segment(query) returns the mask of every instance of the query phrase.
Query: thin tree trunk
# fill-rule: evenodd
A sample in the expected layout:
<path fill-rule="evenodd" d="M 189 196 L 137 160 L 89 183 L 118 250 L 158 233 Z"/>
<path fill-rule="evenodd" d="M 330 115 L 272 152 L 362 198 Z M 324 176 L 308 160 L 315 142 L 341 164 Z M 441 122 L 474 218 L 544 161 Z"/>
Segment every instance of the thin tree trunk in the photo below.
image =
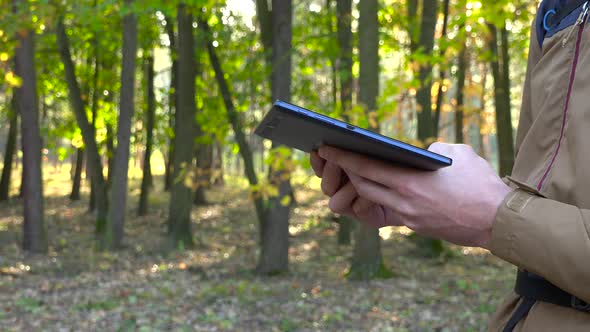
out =
<path fill-rule="evenodd" d="M 359 101 L 364 108 L 368 117 L 377 110 L 377 97 L 379 93 L 379 34 L 378 11 L 379 5 L 377 0 L 365 0 L 359 3 L 359 61 L 360 65 L 359 76 Z M 353 254 L 348 278 L 366 280 L 384 275 L 385 270 L 381 252 L 381 239 L 379 235 L 379 230 L 360 222 L 355 234 Z M 370 128 L 375 131 L 379 130 L 377 121 L 373 121 Z"/>
<path fill-rule="evenodd" d="M 338 71 L 340 86 L 340 101 L 344 119 L 348 121 L 350 117 L 350 112 L 352 108 L 353 94 L 353 73 L 352 69 L 353 63 L 353 47 L 352 42 L 353 38 L 352 31 L 352 0 L 337 0 L 337 29 L 339 48 Z M 338 220 L 339 227 L 338 238 L 339 245 L 349 245 L 351 241 L 352 226 L 355 221 L 342 215 Z"/>
<path fill-rule="evenodd" d="M 229 85 L 225 78 L 225 74 L 216 53 L 215 49 L 212 44 L 211 33 L 206 20 L 199 20 L 199 26 L 207 39 L 207 49 L 210 61 L 215 73 L 215 77 L 226 108 L 228 118 L 234 132 L 235 138 L 239 148 L 239 152 L 244 162 L 244 172 L 248 180 L 251 187 L 257 187 L 259 182 L 256 174 L 251 147 L 249 145 L 245 135 L 240 113 L 236 109 L 233 102 Z M 266 213 L 265 208 L 265 202 L 258 192 L 253 192 L 255 209 L 260 225 L 264 222 Z M 219 143 L 219 155 L 223 154 Z"/>
<path fill-rule="evenodd" d="M 456 100 L 457 102 L 455 114 L 455 142 L 460 144 L 464 143 L 464 90 L 466 74 L 466 70 L 468 65 L 467 62 L 466 44 L 464 44 L 459 54 L 458 59 L 457 82 L 457 91 Z"/>
<path fill-rule="evenodd" d="M 498 29 L 493 23 L 487 23 L 491 36 L 489 40 L 489 45 L 492 56 L 491 64 L 494 81 L 494 94 L 496 110 L 496 123 L 498 142 L 499 172 L 501 177 L 511 173 L 514 160 L 513 136 L 512 129 L 509 91 L 510 93 L 509 81 L 506 77 L 509 75 L 508 50 L 504 49 L 504 45 L 499 45 L 498 36 Z M 507 31 L 502 33 L 502 40 L 507 43 Z"/>
<path fill-rule="evenodd" d="M 107 226 L 107 231 L 101 242 L 104 249 L 117 249 L 122 247 L 126 209 L 128 178 L 128 170 L 130 151 L 131 125 L 133 115 L 135 110 L 134 103 L 135 80 L 137 45 L 137 20 L 134 14 L 130 13 L 123 18 L 123 38 L 120 101 L 117 134 L 117 145 L 115 155 L 111 188 L 110 204 Z M 130 7 L 133 3 L 133 0 L 125 0 L 125 4 Z"/>
<path fill-rule="evenodd" d="M 435 107 L 434 114 L 434 137 L 438 137 L 439 133 L 440 120 L 442 103 L 443 99 L 443 89 L 444 83 L 446 76 L 446 67 L 445 69 L 441 63 L 439 71 L 440 71 L 440 76 Z M 449 0 L 444 0 L 443 5 L 443 24 L 441 36 L 440 38 L 441 40 L 446 38 L 447 32 L 449 12 Z M 440 56 L 444 58 L 445 57 L 446 49 L 442 44 L 440 47 Z"/>
<path fill-rule="evenodd" d="M 288 268 L 289 226 L 288 228 L 293 191 L 290 182 L 289 170 L 280 170 L 270 168 L 269 173 L 271 183 L 278 188 L 278 196 L 269 198 L 269 207 L 261 232 L 262 245 L 257 268 L 258 273 L 265 274 L 276 274 L 286 272 Z M 271 87 L 273 100 L 279 99 L 287 101 L 291 100 L 291 74 L 292 20 L 293 11 L 291 0 L 273 0 L 271 13 L 272 29 L 272 47 L 271 51 L 272 57 Z M 273 143 L 273 149 L 281 146 Z"/>
<path fill-rule="evenodd" d="M 165 28 L 170 42 L 170 55 L 172 60 L 171 73 L 170 72 L 171 77 L 168 97 L 169 119 L 169 128 L 176 134 L 176 113 L 175 111 L 177 103 L 178 80 L 177 77 L 178 66 L 176 42 L 176 36 L 174 30 L 174 21 L 169 17 L 165 17 L 167 24 Z M 169 136 L 168 157 L 166 163 L 164 179 L 165 181 L 164 188 L 165 192 L 170 190 L 172 183 L 173 167 L 174 145 L 174 138 Z"/>
<path fill-rule="evenodd" d="M 24 207 L 23 240 L 22 245 L 24 250 L 34 252 L 47 252 L 47 242 L 44 224 L 44 210 L 41 153 L 41 140 L 39 122 L 39 115 L 37 91 L 37 83 L 35 69 L 34 32 L 30 30 L 22 30 L 17 33 L 18 45 L 15 53 L 16 73 L 22 80 L 22 85 L 18 90 L 17 96 L 21 118 L 21 133 L 23 156 L 23 178 L 24 182 L 23 189 Z M 14 1 L 15 6 L 18 1 Z"/>
<path fill-rule="evenodd" d="M 483 79 L 482 80 L 482 88 L 480 98 L 481 107 L 477 114 L 477 125 L 479 129 L 478 133 L 479 133 L 478 137 L 479 147 L 479 154 L 482 158 L 487 159 L 486 155 L 487 155 L 484 145 L 484 139 L 481 130 L 483 123 L 482 113 L 484 112 L 486 99 L 485 100 L 486 92 L 486 88 L 488 76 L 488 66 L 485 62 L 483 65 L 482 75 Z"/>
<path fill-rule="evenodd" d="M 206 196 L 206 189 L 210 188 L 211 180 L 212 176 L 213 150 L 213 144 L 200 144 L 197 150 L 196 157 L 197 173 L 195 179 L 197 181 L 193 204 L 199 206 L 208 204 Z"/>
<path fill-rule="evenodd" d="M 419 105 L 419 111 L 417 115 L 418 121 L 418 139 L 425 143 L 431 140 L 435 137 L 434 123 L 432 113 L 432 98 L 431 94 L 432 80 L 432 67 L 428 64 L 420 64 L 420 68 L 418 72 L 418 78 L 421 85 L 417 91 L 416 99 Z M 422 10 L 423 10 L 419 36 L 418 47 L 425 55 L 431 55 L 433 50 L 434 42 L 434 36 L 437 19 L 437 0 L 424 0 Z"/>
<path fill-rule="evenodd" d="M 76 76 L 74 66 L 70 52 L 69 43 L 63 22 L 63 18 L 59 18 L 56 25 L 56 32 L 59 51 L 64 67 L 70 98 L 70 103 L 75 114 L 77 123 L 81 130 L 87 155 L 87 162 L 96 191 L 97 223 L 97 232 L 103 231 L 108 211 L 108 204 L 107 185 L 102 172 L 102 168 L 93 128 L 88 121 L 78 82 Z"/>
<path fill-rule="evenodd" d="M 147 215 L 148 211 L 148 198 L 152 180 L 151 165 L 151 158 L 153 142 L 153 133 L 155 118 L 155 102 L 154 79 L 155 74 L 154 69 L 154 60 L 153 55 L 149 55 L 145 61 L 146 91 L 147 106 L 146 113 L 146 143 L 143 166 L 143 175 L 141 185 L 141 190 L 138 211 L 138 215 L 141 216 Z"/>
<path fill-rule="evenodd" d="M 428 55 L 432 55 L 434 44 L 434 37 L 437 20 L 437 12 L 438 0 L 424 0 L 422 4 L 422 13 L 420 23 L 418 20 L 418 0 L 409 0 L 408 5 L 408 11 L 410 23 L 408 27 L 411 38 L 410 48 L 412 55 L 419 51 L 423 54 Z M 416 93 L 418 130 L 417 131 L 417 139 L 425 144 L 436 138 L 435 124 L 435 120 L 432 113 L 432 97 L 431 93 L 432 83 L 432 67 L 428 64 L 420 64 L 419 69 L 413 73 L 421 84 Z M 419 248 L 425 249 L 424 254 L 430 256 L 439 255 L 445 250 L 442 241 L 420 236 L 414 233 L 411 237 Z"/>
<path fill-rule="evenodd" d="M 69 197 L 71 201 L 76 201 L 80 200 L 80 192 L 82 176 L 82 171 L 84 159 L 84 148 L 76 148 L 76 159 L 74 167 L 74 175 L 72 185 L 72 189 L 71 193 Z"/>
<path fill-rule="evenodd" d="M 331 73 L 331 79 L 332 83 L 331 90 L 331 103 L 333 108 L 335 109 L 337 104 L 338 98 L 338 55 L 332 56 L 333 53 L 329 52 L 330 57 L 329 57 Z M 331 39 L 337 36 L 333 28 L 333 18 L 334 16 L 332 10 L 332 0 L 326 0 L 327 20 L 327 31 L 328 35 Z"/>
<path fill-rule="evenodd" d="M 92 127 L 94 140 L 96 140 L 96 122 L 97 118 L 99 97 L 101 93 L 98 91 L 99 89 L 98 85 L 100 65 L 99 60 L 98 41 L 96 35 L 94 38 L 94 66 L 92 88 L 92 93 L 91 116 L 92 114 L 91 125 Z M 90 191 L 89 208 L 89 212 L 95 211 L 96 207 L 95 197 L 96 193 L 96 188 L 91 178 L 90 180 Z M 85 163 L 88 165 L 88 162 Z M 88 175 L 89 173 L 87 169 Z M 95 5 L 96 7 L 96 0 Z M 102 167 L 101 170 L 102 173 Z"/>
<path fill-rule="evenodd" d="M 213 184 L 217 186 L 224 186 L 224 178 L 223 155 L 223 146 L 219 140 L 216 140 L 214 144 L 214 156 L 213 158 L 214 162 L 213 169 L 214 175 L 214 179 Z"/>
<path fill-rule="evenodd" d="M 18 103 L 16 95 L 14 91 L 13 94 L 11 104 L 11 109 L 9 113 L 10 122 L 9 129 L 3 162 L 4 162 L 2 174 L 0 181 L 0 202 L 8 200 L 10 196 L 10 186 L 15 153 L 16 149 L 18 127 Z"/>
<path fill-rule="evenodd" d="M 501 42 L 501 51 L 502 71 L 504 96 L 504 111 L 500 114 L 496 114 L 496 121 L 497 125 L 499 154 L 502 156 L 500 160 L 501 164 L 500 171 L 501 176 L 503 176 L 511 174 L 513 169 L 515 153 L 514 150 L 514 135 L 512 123 L 511 102 L 510 62 L 509 47 L 509 32 L 504 24 L 500 30 Z"/>
<path fill-rule="evenodd" d="M 185 183 L 185 179 L 190 176 L 190 169 L 194 154 L 194 139 L 197 128 L 195 118 L 196 113 L 195 96 L 195 69 L 194 41 L 192 23 L 192 16 L 185 4 L 181 3 L 178 7 L 178 83 L 176 113 L 176 130 L 174 144 L 174 172 L 169 211 L 169 232 L 174 246 L 191 247 L 195 244 L 192 237 L 191 226 L 192 188 Z"/>

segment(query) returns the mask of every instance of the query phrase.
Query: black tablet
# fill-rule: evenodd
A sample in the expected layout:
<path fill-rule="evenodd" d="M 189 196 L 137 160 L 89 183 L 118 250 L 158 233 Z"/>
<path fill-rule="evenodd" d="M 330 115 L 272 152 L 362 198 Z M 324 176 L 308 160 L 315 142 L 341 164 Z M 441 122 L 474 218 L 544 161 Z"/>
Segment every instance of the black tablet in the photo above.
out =
<path fill-rule="evenodd" d="M 376 133 L 352 125 L 344 122 L 303 108 L 283 101 L 277 100 L 254 132 L 260 136 L 270 140 L 308 153 L 324 145 L 328 145 L 366 155 L 370 157 L 404 166 L 433 171 L 452 164 L 452 159 Z"/>

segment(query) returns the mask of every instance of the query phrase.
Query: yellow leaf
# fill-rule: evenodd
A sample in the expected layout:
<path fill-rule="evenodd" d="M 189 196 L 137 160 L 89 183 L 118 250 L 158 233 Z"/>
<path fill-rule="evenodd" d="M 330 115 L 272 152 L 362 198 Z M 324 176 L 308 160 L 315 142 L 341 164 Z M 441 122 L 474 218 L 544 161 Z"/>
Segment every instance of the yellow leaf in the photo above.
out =
<path fill-rule="evenodd" d="M 266 188 L 266 193 L 271 197 L 275 197 L 279 195 L 279 191 L 277 187 L 272 185 L 268 185 Z"/>
<path fill-rule="evenodd" d="M 284 196 L 281 200 L 281 205 L 285 207 L 289 206 L 291 202 L 291 197 L 289 196 Z"/>
<path fill-rule="evenodd" d="M 13 87 L 21 87 L 22 83 L 22 79 L 14 74 L 12 71 L 9 71 L 5 76 L 5 81 L 6 79 L 7 83 Z"/>
<path fill-rule="evenodd" d="M 184 186 L 188 188 L 192 188 L 193 186 L 193 181 L 192 177 L 188 174 L 184 177 L 183 182 Z"/>
<path fill-rule="evenodd" d="M 4 51 L 4 53 L 0 53 L 0 61 L 4 62 L 8 60 L 9 57 L 7 52 L 6 54 Z"/>

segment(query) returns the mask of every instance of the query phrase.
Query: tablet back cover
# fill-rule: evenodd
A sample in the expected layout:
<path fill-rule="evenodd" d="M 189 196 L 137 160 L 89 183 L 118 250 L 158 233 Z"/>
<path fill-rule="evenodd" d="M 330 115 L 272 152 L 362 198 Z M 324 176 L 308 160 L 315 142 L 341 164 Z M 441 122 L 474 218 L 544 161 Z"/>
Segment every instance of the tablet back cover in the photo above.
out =
<path fill-rule="evenodd" d="M 404 166 L 426 170 L 435 170 L 451 165 L 451 160 L 445 157 L 449 162 L 438 160 L 416 152 L 419 148 L 412 147 L 414 151 L 401 147 L 392 145 L 371 137 L 368 137 L 362 133 L 362 129 L 317 114 L 313 115 L 321 118 L 315 118 L 290 108 L 289 104 L 281 103 L 287 107 L 282 106 L 278 101 L 256 129 L 255 134 L 281 144 L 306 152 L 316 150 L 323 145 L 327 145 L 351 151 L 385 161 Z M 421 153 L 431 153 L 425 151 Z"/>

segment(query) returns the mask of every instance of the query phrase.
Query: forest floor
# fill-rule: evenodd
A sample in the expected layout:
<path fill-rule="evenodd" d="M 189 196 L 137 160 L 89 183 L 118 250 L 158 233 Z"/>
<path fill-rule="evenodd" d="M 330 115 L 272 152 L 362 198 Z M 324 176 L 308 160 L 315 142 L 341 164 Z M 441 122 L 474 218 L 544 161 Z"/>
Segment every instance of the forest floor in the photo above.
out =
<path fill-rule="evenodd" d="M 16 200 L 0 205 L 0 330 L 29 331 L 47 330 L 154 331 L 402 331 L 484 331 L 490 314 L 512 286 L 514 269 L 485 251 L 453 247 L 454 256 L 446 260 L 419 257 L 405 229 L 384 229 L 382 247 L 385 263 L 397 276 L 390 279 L 365 282 L 347 281 L 345 274 L 353 247 L 337 245 L 337 224 L 333 223 L 325 201 L 319 193 L 317 181 L 311 180 L 308 186 L 296 188 L 298 205 L 293 211 L 290 229 L 290 273 L 274 277 L 261 277 L 252 273 L 257 257 L 257 221 L 243 185 L 227 183 L 224 188 L 213 188 L 208 194 L 211 205 L 193 208 L 193 231 L 198 244 L 195 249 L 163 253 L 161 248 L 164 238 L 169 194 L 161 192 L 161 179 L 155 178 L 157 190 L 151 194 L 149 217 L 137 217 L 135 213 L 138 194 L 137 181 L 131 181 L 125 250 L 114 253 L 101 253 L 94 251 L 93 235 L 94 225 L 92 216 L 87 213 L 87 192 L 82 201 L 69 203 L 66 192 L 70 185 L 67 178 L 55 176 L 46 183 L 46 224 L 50 249 L 48 255 L 26 255 L 19 248 L 22 222 L 20 201 Z"/>

